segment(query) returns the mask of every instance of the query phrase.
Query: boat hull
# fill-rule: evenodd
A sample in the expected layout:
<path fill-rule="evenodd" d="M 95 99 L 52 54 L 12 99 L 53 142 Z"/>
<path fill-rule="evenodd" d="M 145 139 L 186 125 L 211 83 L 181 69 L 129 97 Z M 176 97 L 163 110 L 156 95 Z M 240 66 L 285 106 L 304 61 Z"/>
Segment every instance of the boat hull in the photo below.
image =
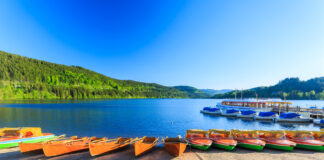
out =
<path fill-rule="evenodd" d="M 217 143 L 213 143 L 212 146 L 215 148 L 223 149 L 229 151 L 230 151 L 234 150 L 236 146 L 234 145 L 226 145 Z"/>
<path fill-rule="evenodd" d="M 12 147 L 16 147 L 20 145 L 18 144 L 22 142 L 27 143 L 35 143 L 44 141 L 49 140 L 53 138 L 54 138 L 56 137 L 52 134 L 47 134 L 44 136 L 34 137 L 26 138 L 16 139 L 5 141 L 0 142 L 0 149 L 8 148 Z"/>
<path fill-rule="evenodd" d="M 256 115 L 255 120 L 260 120 L 263 121 L 261 120 L 266 121 L 274 121 L 275 117 L 261 117 L 257 116 Z"/>
<path fill-rule="evenodd" d="M 214 112 L 205 111 L 201 110 L 200 112 L 205 114 L 214 115 L 220 115 L 222 113 L 220 111 Z"/>
<path fill-rule="evenodd" d="M 128 147 L 129 145 L 129 143 L 121 144 L 116 144 L 116 142 L 113 142 L 109 143 L 90 143 L 89 146 L 89 151 L 91 156 L 95 156 L 111 152 L 112 151 Z"/>
<path fill-rule="evenodd" d="M 43 151 L 46 157 L 50 157 L 57 156 L 61 155 L 78 151 L 86 150 L 90 147 L 89 146 L 87 143 L 79 142 L 75 142 L 77 143 L 69 144 L 64 144 L 66 143 L 58 144 L 44 144 L 43 147 Z"/>
<path fill-rule="evenodd" d="M 297 143 L 296 146 L 296 148 L 304 149 L 318 151 L 324 151 L 324 146 L 322 145 L 315 145 L 303 144 Z"/>
<path fill-rule="evenodd" d="M 208 150 L 211 146 L 212 145 L 202 145 L 190 143 L 189 144 L 192 148 L 199 149 L 204 151 Z"/>
<path fill-rule="evenodd" d="M 311 119 L 286 119 L 276 118 L 277 123 L 278 122 L 289 123 L 310 123 L 311 121 Z"/>
<path fill-rule="evenodd" d="M 187 144 L 185 143 L 180 143 L 182 142 L 176 143 L 166 143 L 168 142 L 164 143 L 166 150 L 172 155 L 177 157 L 182 155 L 186 148 Z"/>
<path fill-rule="evenodd" d="M 229 113 L 222 113 L 221 116 L 228 117 L 238 117 L 236 116 L 240 114 L 239 113 L 227 114 Z"/>
<path fill-rule="evenodd" d="M 255 115 L 237 115 L 238 118 L 243 118 L 250 119 L 254 119 Z"/>
<path fill-rule="evenodd" d="M 148 143 L 139 142 L 135 142 L 134 144 L 135 152 L 135 156 L 139 156 L 145 153 L 153 148 L 156 144 Z"/>
<path fill-rule="evenodd" d="M 265 146 L 253 144 L 243 143 L 240 142 L 236 145 L 239 147 L 240 147 L 244 148 L 258 151 L 262 151 L 264 147 Z"/>
<path fill-rule="evenodd" d="M 294 149 L 294 146 L 290 146 L 284 145 L 274 144 L 266 143 L 265 147 L 268 148 L 274 149 L 278 150 L 291 151 Z"/>

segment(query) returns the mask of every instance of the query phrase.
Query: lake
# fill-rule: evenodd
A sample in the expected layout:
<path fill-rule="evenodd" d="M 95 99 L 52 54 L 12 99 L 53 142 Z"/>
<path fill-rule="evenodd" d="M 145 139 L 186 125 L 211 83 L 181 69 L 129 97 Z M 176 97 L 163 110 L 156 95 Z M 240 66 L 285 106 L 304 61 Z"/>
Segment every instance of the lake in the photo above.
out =
<path fill-rule="evenodd" d="M 154 136 L 175 136 L 180 135 L 184 136 L 187 129 L 209 129 L 213 128 L 218 129 L 265 129 L 272 130 L 276 129 L 283 130 L 319 130 L 320 128 L 311 124 L 281 124 L 270 122 L 263 122 L 222 117 L 218 116 L 208 116 L 199 112 L 205 106 L 215 105 L 222 101 L 215 99 L 112 99 L 110 100 L 94 100 L 72 101 L 47 101 L 47 103 L 25 104 L 0 104 L 0 127 L 11 127 L 28 126 L 41 127 L 43 131 L 58 134 L 66 134 L 68 135 L 108 137 L 110 138 L 122 136 L 129 137 Z M 294 106 L 297 105 L 304 107 L 312 105 L 323 107 L 324 101 L 292 101 Z"/>

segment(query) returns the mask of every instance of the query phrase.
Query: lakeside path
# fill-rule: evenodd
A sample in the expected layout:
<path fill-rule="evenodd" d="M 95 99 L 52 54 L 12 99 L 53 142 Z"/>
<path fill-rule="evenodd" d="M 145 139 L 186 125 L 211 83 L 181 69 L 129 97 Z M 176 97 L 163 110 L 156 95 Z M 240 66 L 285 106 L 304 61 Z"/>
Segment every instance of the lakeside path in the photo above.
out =
<path fill-rule="evenodd" d="M 18 147 L 14 148 L 0 150 L 0 159 L 21 160 L 60 160 L 78 160 L 82 159 L 87 160 L 89 159 L 94 160 L 121 160 L 119 159 L 127 160 L 131 160 L 135 159 L 142 160 L 167 160 L 171 159 L 176 160 L 215 160 L 213 159 L 227 160 L 288 160 L 292 159 L 297 160 L 324 160 L 324 152 L 316 152 L 296 149 L 292 152 L 286 152 L 268 149 L 263 149 L 265 151 L 259 152 L 237 148 L 234 152 L 229 152 L 216 149 L 211 149 L 207 151 L 202 151 L 191 149 L 188 147 L 186 151 L 183 156 L 174 158 L 168 154 L 164 148 L 160 147 L 155 147 L 153 150 L 142 156 L 135 158 L 133 149 L 126 149 L 101 156 L 97 157 L 91 157 L 88 151 L 74 153 L 55 157 L 50 158 L 46 158 L 42 153 L 21 154 Z"/>

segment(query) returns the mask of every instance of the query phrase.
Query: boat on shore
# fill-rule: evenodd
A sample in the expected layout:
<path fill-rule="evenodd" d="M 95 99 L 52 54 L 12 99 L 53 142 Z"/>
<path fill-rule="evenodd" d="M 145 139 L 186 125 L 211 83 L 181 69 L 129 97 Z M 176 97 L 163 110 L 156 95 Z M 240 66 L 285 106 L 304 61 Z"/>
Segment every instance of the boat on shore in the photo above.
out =
<path fill-rule="evenodd" d="M 43 151 L 46 157 L 50 157 L 57 156 L 74 152 L 78 151 L 87 150 L 89 149 L 89 143 L 92 141 L 96 141 L 101 139 L 103 138 L 99 138 L 91 137 L 92 138 L 85 137 L 81 138 L 71 137 L 70 138 L 57 140 L 51 141 L 44 144 L 43 145 Z"/>
<path fill-rule="evenodd" d="M 19 144 L 20 152 L 23 153 L 31 152 L 42 151 L 43 145 L 44 144 L 51 141 L 55 140 L 59 140 L 65 138 L 65 135 L 60 135 L 62 136 L 58 136 L 53 138 L 52 139 L 41 142 L 20 142 Z"/>
<path fill-rule="evenodd" d="M 260 113 L 256 116 L 255 117 L 256 120 L 273 121 L 274 121 L 277 116 L 278 116 L 278 114 L 274 112 L 258 112 Z"/>
<path fill-rule="evenodd" d="M 24 127 L 22 128 L 4 128 L 0 129 L 0 149 L 1 149 L 20 146 L 19 145 L 19 143 L 23 142 L 27 143 L 31 143 L 40 142 L 52 139 L 53 138 L 55 138 L 55 135 L 50 133 L 42 133 L 41 128 L 35 127 Z"/>
<path fill-rule="evenodd" d="M 150 150 L 155 146 L 156 146 L 157 143 L 159 139 L 155 137 L 144 137 L 139 139 L 132 145 L 134 145 L 135 151 L 135 156 L 137 156 L 141 155 Z"/>
<path fill-rule="evenodd" d="M 188 142 L 185 142 L 180 136 L 175 138 L 170 138 L 166 137 L 165 139 L 162 139 L 162 141 L 167 151 L 172 155 L 176 157 L 181 156 L 186 149 L 187 143 Z"/>
<path fill-rule="evenodd" d="M 263 141 L 259 139 L 259 135 L 258 131 L 239 130 L 231 130 L 232 133 L 235 140 L 238 142 L 237 145 L 239 147 L 245 148 L 253 150 L 260 151 L 264 148 L 266 143 Z"/>
<path fill-rule="evenodd" d="M 296 143 L 296 148 L 312 150 L 317 151 L 324 151 L 324 142 L 323 142 L 319 140 L 314 139 L 314 136 L 312 132 L 310 131 L 286 131 L 287 135 L 287 139 L 292 141 Z"/>
<path fill-rule="evenodd" d="M 285 131 L 267 131 L 261 130 L 263 131 L 258 131 L 259 133 L 260 139 L 266 142 L 266 143 L 265 147 L 268 148 L 287 151 L 292 151 L 296 145 L 296 143 L 286 139 L 286 135 Z"/>
<path fill-rule="evenodd" d="M 230 151 L 234 150 L 237 144 L 237 141 L 233 139 L 233 137 L 230 131 L 223 130 L 219 129 L 210 129 L 209 132 L 209 137 L 213 142 L 212 146 L 216 148 L 218 148 Z"/>
<path fill-rule="evenodd" d="M 220 108 L 208 107 L 204 107 L 203 110 L 200 111 L 201 113 L 213 115 L 220 115 L 221 113 L 221 112 Z"/>
<path fill-rule="evenodd" d="M 238 114 L 239 116 L 240 112 L 241 111 L 234 109 L 228 109 L 220 114 L 223 116 L 228 117 L 237 117 Z"/>
<path fill-rule="evenodd" d="M 138 139 L 127 138 L 119 137 L 120 138 L 112 139 L 103 138 L 96 141 L 91 141 L 89 144 L 89 151 L 91 156 L 95 156 L 103 154 L 120 149 L 128 147 L 134 141 Z"/>
<path fill-rule="evenodd" d="M 204 130 L 196 129 L 189 129 L 191 130 L 187 130 L 186 136 L 185 140 L 186 139 L 191 147 L 194 148 L 202 150 L 208 150 L 211 146 L 213 141 L 208 138 L 209 132 Z"/>
<path fill-rule="evenodd" d="M 309 123 L 311 122 L 311 118 L 305 118 L 301 117 L 301 115 L 296 113 L 290 112 L 286 112 L 288 113 L 281 113 L 279 117 L 276 118 L 276 122 L 277 122 L 281 123 L 279 122 L 294 123 Z"/>
<path fill-rule="evenodd" d="M 257 113 L 256 111 L 252 110 L 242 110 L 240 113 L 242 114 L 238 114 L 237 117 L 239 118 L 243 118 L 254 119 Z"/>

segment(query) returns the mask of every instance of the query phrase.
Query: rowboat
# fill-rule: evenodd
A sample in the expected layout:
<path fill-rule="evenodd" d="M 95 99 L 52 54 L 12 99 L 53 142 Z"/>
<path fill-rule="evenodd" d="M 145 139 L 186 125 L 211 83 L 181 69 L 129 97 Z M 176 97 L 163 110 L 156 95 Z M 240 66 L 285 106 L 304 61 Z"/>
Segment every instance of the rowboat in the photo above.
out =
<path fill-rule="evenodd" d="M 30 127 L 26 128 L 4 128 L 0 129 L 0 149 L 18 146 L 20 142 L 31 143 L 40 142 L 45 141 L 51 139 L 55 137 L 55 135 L 50 133 L 42 133 L 41 128 L 33 127 Z"/>
<path fill-rule="evenodd" d="M 277 113 L 273 112 L 259 112 L 259 114 L 254 118 L 257 120 L 273 121 L 274 121 L 274 119 L 278 116 Z"/>
<path fill-rule="evenodd" d="M 209 132 L 209 137 L 213 142 L 212 146 L 216 148 L 218 148 L 230 151 L 234 150 L 237 144 L 237 141 L 233 139 L 233 137 L 230 131 L 223 130 L 217 129 L 210 129 Z"/>
<path fill-rule="evenodd" d="M 180 136 L 176 138 L 170 138 L 166 137 L 165 139 L 162 139 L 162 143 L 163 142 L 166 149 L 170 154 L 177 157 L 182 155 L 185 150 L 186 150 L 187 142 L 185 142 Z"/>
<path fill-rule="evenodd" d="M 38 151 L 42 151 L 43 144 L 44 144 L 51 141 L 56 140 L 62 139 L 66 136 L 64 135 L 60 135 L 62 136 L 58 136 L 49 140 L 41 142 L 20 142 L 19 144 L 20 152 L 22 153 L 33 152 Z"/>
<path fill-rule="evenodd" d="M 286 131 L 287 135 L 287 138 L 292 141 L 296 143 L 296 148 L 306 149 L 311 150 L 320 151 L 324 151 L 324 142 L 323 142 L 319 140 L 314 139 L 314 137 L 312 131 Z"/>
<path fill-rule="evenodd" d="M 135 156 L 137 156 L 141 155 L 146 152 L 153 148 L 157 143 L 158 142 L 158 138 L 154 137 L 145 137 L 138 139 L 134 144 L 135 152 Z"/>
<path fill-rule="evenodd" d="M 89 145 L 89 149 L 91 156 L 95 156 L 99 155 L 113 151 L 124 148 L 130 145 L 133 140 L 132 138 L 124 138 L 120 137 L 116 139 L 108 139 L 104 138 L 99 140 L 90 142 Z"/>
<path fill-rule="evenodd" d="M 221 112 L 220 108 L 206 107 L 204 107 L 203 110 L 200 111 L 201 113 L 213 115 L 220 115 L 221 113 Z"/>
<path fill-rule="evenodd" d="M 322 131 L 312 131 L 314 138 L 314 139 L 319 140 L 323 142 L 324 142 L 324 130 Z"/>
<path fill-rule="evenodd" d="M 259 135 L 258 131 L 254 131 L 240 130 L 231 130 L 232 133 L 234 138 L 238 143 L 237 146 L 245 148 L 259 151 L 263 150 L 264 146 L 265 146 L 265 142 L 259 139 Z"/>
<path fill-rule="evenodd" d="M 292 151 L 296 145 L 296 143 L 286 139 L 286 135 L 285 131 L 259 131 L 259 135 L 261 140 L 265 141 L 266 143 L 265 147 L 274 149 L 288 151 Z"/>
<path fill-rule="evenodd" d="M 292 123 L 290 122 L 297 123 L 309 123 L 311 120 L 311 118 L 305 118 L 301 117 L 301 115 L 296 113 L 290 112 L 286 113 L 281 113 L 279 117 L 276 118 L 276 121 L 279 122 L 288 122 Z"/>
<path fill-rule="evenodd" d="M 237 117 L 240 118 L 246 118 L 253 119 L 256 115 L 256 111 L 252 110 L 244 110 L 240 112 L 242 113 L 240 114 L 238 114 Z"/>
<path fill-rule="evenodd" d="M 86 137 L 80 138 L 73 138 L 73 137 L 71 138 L 63 139 L 51 141 L 47 143 L 43 144 L 43 151 L 45 155 L 45 156 L 49 157 L 61 155 L 78 151 L 87 150 L 89 147 L 89 142 L 101 139 L 99 138 L 90 138 Z"/>
<path fill-rule="evenodd" d="M 229 117 L 235 117 L 240 114 L 240 111 L 235 109 L 227 109 L 226 111 L 221 113 L 222 116 Z"/>
<path fill-rule="evenodd" d="M 194 148 L 203 150 L 207 150 L 211 147 L 212 143 L 212 139 L 211 141 L 208 137 L 209 132 L 207 131 L 202 130 L 198 129 L 190 129 L 192 130 L 187 130 L 186 137 L 185 139 L 187 140 L 190 146 Z"/>

